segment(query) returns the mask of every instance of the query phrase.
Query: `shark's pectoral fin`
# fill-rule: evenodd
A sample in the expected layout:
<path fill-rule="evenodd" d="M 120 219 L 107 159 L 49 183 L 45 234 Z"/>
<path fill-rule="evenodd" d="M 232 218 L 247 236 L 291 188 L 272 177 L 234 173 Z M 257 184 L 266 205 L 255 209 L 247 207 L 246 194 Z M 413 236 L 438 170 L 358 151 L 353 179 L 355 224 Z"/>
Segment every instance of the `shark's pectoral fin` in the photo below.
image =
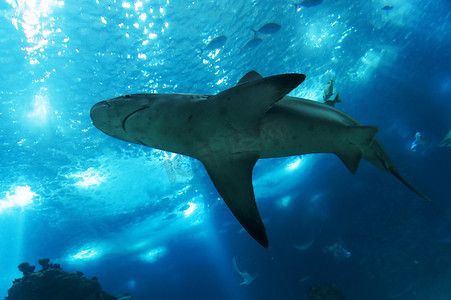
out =
<path fill-rule="evenodd" d="M 222 198 L 240 223 L 251 236 L 264 247 L 268 248 L 268 241 L 265 228 L 258 211 L 255 199 L 252 183 L 252 171 L 255 164 L 258 159 L 257 155 L 253 153 L 242 153 L 234 155 L 213 155 L 207 159 L 201 159 L 210 177 Z"/>
<path fill-rule="evenodd" d="M 354 174 L 356 173 L 360 162 L 363 156 L 363 153 L 367 147 L 369 147 L 373 142 L 378 131 L 378 127 L 368 126 L 355 126 L 347 128 L 348 135 L 347 133 L 346 137 L 347 141 L 344 143 L 344 147 L 335 153 L 350 171 Z"/>
<path fill-rule="evenodd" d="M 305 80 L 306 76 L 303 74 L 282 74 L 249 81 L 243 77 L 243 83 L 210 97 L 209 101 L 217 101 L 218 105 L 219 113 L 229 125 L 239 130 L 245 129 L 255 125 L 261 120 L 266 112 L 276 103 L 292 90 Z M 255 74 L 252 74 L 248 77 L 256 78 Z"/>

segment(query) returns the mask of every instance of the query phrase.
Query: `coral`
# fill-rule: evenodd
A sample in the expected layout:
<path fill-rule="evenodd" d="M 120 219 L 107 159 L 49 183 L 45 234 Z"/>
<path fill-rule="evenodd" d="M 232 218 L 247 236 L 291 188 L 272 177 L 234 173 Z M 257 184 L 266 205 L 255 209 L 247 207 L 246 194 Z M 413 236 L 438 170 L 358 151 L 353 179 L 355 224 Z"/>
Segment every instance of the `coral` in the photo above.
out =
<path fill-rule="evenodd" d="M 30 266 L 29 263 L 25 262 L 23 263 L 21 263 L 18 267 L 18 269 L 22 272 L 24 276 L 28 275 L 34 272 L 35 268 L 35 266 Z"/>
<path fill-rule="evenodd" d="M 50 268 L 49 261 L 50 263 L 50 259 L 48 258 L 42 258 L 44 259 L 39 259 L 38 262 L 42 267 L 42 270 L 46 270 Z"/>
<path fill-rule="evenodd" d="M 108 294 L 102 290 L 101 286 L 97 280 L 90 279 L 83 277 L 81 272 L 73 273 L 66 272 L 62 270 L 59 264 L 50 264 L 50 259 L 39 259 L 39 263 L 43 269 L 34 273 L 35 266 L 31 266 L 27 263 L 23 263 L 18 266 L 19 270 L 23 272 L 24 276 L 20 279 L 15 279 L 12 286 L 8 291 L 8 295 L 4 300 L 57 300 L 61 299 L 68 300 L 78 300 L 82 299 L 91 300 L 117 300 L 117 298 Z"/>
<path fill-rule="evenodd" d="M 310 288 L 307 294 L 305 299 L 308 300 L 346 300 L 346 296 L 340 288 L 334 284 L 318 284 L 311 287 Z"/>

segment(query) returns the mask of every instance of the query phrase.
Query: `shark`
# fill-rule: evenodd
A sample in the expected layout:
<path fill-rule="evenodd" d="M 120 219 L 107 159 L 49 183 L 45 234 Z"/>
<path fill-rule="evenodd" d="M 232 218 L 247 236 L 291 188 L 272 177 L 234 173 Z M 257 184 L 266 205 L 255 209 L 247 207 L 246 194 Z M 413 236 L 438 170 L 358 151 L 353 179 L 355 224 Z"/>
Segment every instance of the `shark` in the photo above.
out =
<path fill-rule="evenodd" d="M 449 130 L 449 132 L 447 134 L 439 144 L 439 147 L 451 147 L 451 130 Z"/>
<path fill-rule="evenodd" d="M 257 276 L 257 275 L 253 277 L 248 273 L 246 272 L 241 272 L 238 268 L 237 264 L 236 263 L 235 257 L 233 257 L 233 265 L 236 272 L 242 277 L 243 280 L 244 281 L 239 284 L 242 285 L 250 285 Z"/>
<path fill-rule="evenodd" d="M 422 198 L 430 200 L 402 177 L 395 165 L 376 137 L 379 128 L 372 126 L 365 126 L 347 114 L 331 106 L 315 101 L 286 95 L 305 80 L 306 74 L 291 73 L 264 77 L 254 71 L 250 71 L 234 86 L 214 95 L 202 94 L 130 94 L 98 102 L 91 108 L 90 113 L 93 125 L 106 134 L 124 141 L 188 156 L 201 161 L 218 192 L 240 224 L 263 247 L 268 248 L 268 240 L 265 227 L 258 210 L 253 189 L 252 174 L 254 166 L 259 159 L 291 156 L 318 153 L 334 153 L 351 172 L 355 175 L 362 157 L 378 168 L 395 176 L 405 185 Z"/>
<path fill-rule="evenodd" d="M 309 249 L 312 245 L 314 241 L 313 237 L 312 239 L 303 243 L 299 245 L 293 245 L 296 250 L 304 251 L 305 250 Z"/>

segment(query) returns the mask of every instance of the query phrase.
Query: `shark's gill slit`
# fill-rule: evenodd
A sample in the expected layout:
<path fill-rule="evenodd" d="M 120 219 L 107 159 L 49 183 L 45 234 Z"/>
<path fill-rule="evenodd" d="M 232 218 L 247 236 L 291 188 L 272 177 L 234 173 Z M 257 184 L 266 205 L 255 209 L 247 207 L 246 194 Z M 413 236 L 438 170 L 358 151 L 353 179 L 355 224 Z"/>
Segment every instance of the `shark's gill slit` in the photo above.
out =
<path fill-rule="evenodd" d="M 127 132 L 125 128 L 125 125 L 128 119 L 129 118 L 136 113 L 146 109 L 150 107 L 147 106 L 145 106 L 133 112 L 126 116 L 122 122 L 122 130 L 123 128 L 124 132 Z"/>

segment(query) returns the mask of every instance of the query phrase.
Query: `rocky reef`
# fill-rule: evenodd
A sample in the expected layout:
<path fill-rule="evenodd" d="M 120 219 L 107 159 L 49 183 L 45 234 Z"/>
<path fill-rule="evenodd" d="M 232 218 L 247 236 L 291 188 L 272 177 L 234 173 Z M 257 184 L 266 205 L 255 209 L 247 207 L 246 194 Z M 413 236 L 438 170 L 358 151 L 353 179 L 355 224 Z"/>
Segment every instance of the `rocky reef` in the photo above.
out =
<path fill-rule="evenodd" d="M 307 300 L 346 300 L 346 296 L 340 288 L 334 284 L 319 284 L 311 286 L 305 298 Z"/>
<path fill-rule="evenodd" d="M 51 264 L 49 258 L 45 258 L 38 261 L 42 268 L 41 270 L 35 272 L 35 267 L 26 262 L 23 263 L 18 266 L 19 270 L 23 273 L 23 277 L 19 279 L 15 279 L 12 286 L 8 291 L 8 295 L 5 300 L 98 300 L 115 300 L 119 299 L 103 291 L 96 277 L 89 279 L 83 276 L 82 272 L 71 273 L 63 271 L 59 264 Z"/>

